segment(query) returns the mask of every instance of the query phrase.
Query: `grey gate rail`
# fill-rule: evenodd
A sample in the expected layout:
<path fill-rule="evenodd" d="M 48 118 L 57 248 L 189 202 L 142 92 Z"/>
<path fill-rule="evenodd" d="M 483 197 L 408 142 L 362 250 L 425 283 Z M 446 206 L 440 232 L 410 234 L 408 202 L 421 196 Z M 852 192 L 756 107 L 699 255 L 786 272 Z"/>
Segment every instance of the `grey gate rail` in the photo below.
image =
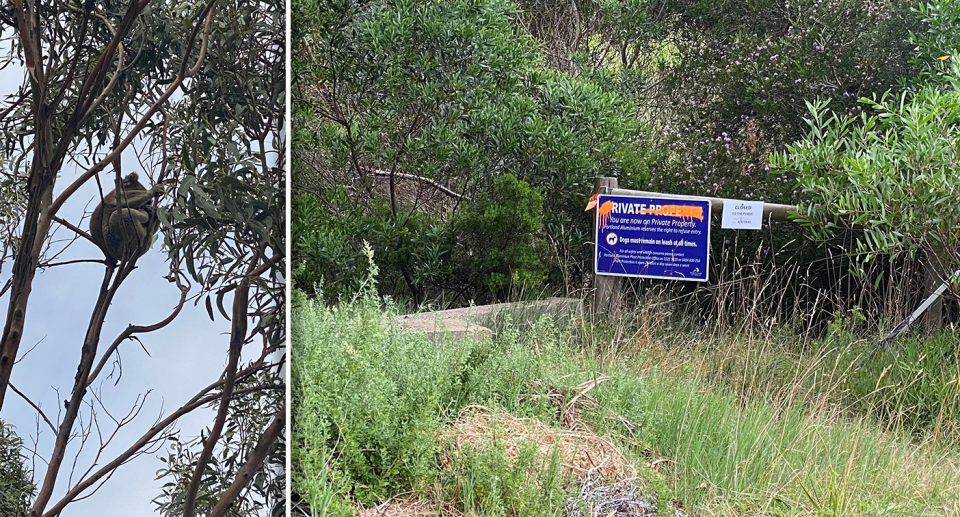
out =
<path fill-rule="evenodd" d="M 883 338 L 885 340 L 901 335 L 906 332 L 909 326 L 927 311 L 925 323 L 930 326 L 937 327 L 941 326 L 942 308 L 942 296 L 949 287 L 950 280 L 939 274 L 936 268 L 926 268 L 925 294 L 926 298 L 915 311 Z M 697 198 L 709 200 L 711 204 L 711 213 L 715 216 L 722 213 L 723 203 L 732 199 L 698 196 L 688 196 L 619 188 L 617 177 L 597 177 L 594 181 L 594 193 L 598 194 L 682 199 Z M 619 302 L 622 277 L 593 274 L 593 307 L 599 313 L 612 314 Z M 762 215 L 764 222 L 769 223 L 773 221 L 789 221 L 789 214 L 798 210 L 798 206 L 764 202 Z M 951 277 L 956 278 L 960 275 L 959 270 Z M 592 235 L 598 235 L 595 227 Z"/>

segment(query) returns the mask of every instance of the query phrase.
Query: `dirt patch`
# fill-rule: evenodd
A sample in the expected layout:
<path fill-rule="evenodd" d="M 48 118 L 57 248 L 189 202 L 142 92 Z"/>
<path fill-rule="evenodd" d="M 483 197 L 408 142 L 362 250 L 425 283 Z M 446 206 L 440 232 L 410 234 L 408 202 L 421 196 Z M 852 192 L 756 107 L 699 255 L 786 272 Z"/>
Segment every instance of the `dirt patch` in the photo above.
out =
<path fill-rule="evenodd" d="M 562 474 L 573 473 L 581 482 L 590 479 L 598 479 L 607 482 L 616 482 L 636 479 L 637 473 L 636 469 L 611 442 L 589 431 L 551 428 L 536 420 L 519 418 L 483 407 L 471 406 L 464 409 L 459 419 L 447 427 L 440 440 L 452 442 L 455 450 L 459 451 L 468 445 L 475 448 L 496 438 L 505 446 L 508 457 L 516 459 L 523 444 L 535 443 L 542 458 L 550 458 L 556 448 L 561 464 Z"/>

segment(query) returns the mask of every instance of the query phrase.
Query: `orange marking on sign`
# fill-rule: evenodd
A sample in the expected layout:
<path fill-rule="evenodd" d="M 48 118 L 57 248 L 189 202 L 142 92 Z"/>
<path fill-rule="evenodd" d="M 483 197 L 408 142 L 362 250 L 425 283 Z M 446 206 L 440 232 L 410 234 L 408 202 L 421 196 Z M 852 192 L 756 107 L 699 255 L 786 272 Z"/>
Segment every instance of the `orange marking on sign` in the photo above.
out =
<path fill-rule="evenodd" d="M 678 217 L 682 219 L 697 219 L 702 222 L 704 218 L 702 207 L 696 206 L 674 205 L 664 205 L 659 209 L 645 209 L 641 210 L 640 214 L 650 214 L 671 217 Z"/>
<path fill-rule="evenodd" d="M 599 221 L 599 227 L 601 231 L 606 225 L 612 211 L 614 205 L 612 201 L 607 201 L 598 207 Z"/>

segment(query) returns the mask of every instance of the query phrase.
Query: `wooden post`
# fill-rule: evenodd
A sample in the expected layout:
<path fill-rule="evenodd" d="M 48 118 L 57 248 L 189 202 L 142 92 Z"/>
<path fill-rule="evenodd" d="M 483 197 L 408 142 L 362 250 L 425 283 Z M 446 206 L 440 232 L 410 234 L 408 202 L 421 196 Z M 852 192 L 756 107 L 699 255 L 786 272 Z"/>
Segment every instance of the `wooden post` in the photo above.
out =
<path fill-rule="evenodd" d="M 601 275 L 593 274 L 593 309 L 598 314 L 605 314 L 609 317 L 614 315 L 619 307 L 621 296 L 621 278 L 616 276 Z M 618 187 L 618 179 L 611 177 L 596 177 L 594 183 L 594 193 L 603 194 L 609 194 Z M 594 236 L 597 236 L 596 216 L 594 222 Z M 596 247 L 592 252 L 596 255 Z M 594 255 L 593 261 L 597 260 Z"/>
<path fill-rule="evenodd" d="M 929 297 L 947 278 L 943 263 L 935 252 L 929 251 L 925 253 L 923 265 L 924 275 L 924 296 Z M 942 298 L 937 297 L 925 312 L 923 319 L 925 329 L 929 332 L 934 332 L 938 331 L 942 328 L 943 304 Z"/>

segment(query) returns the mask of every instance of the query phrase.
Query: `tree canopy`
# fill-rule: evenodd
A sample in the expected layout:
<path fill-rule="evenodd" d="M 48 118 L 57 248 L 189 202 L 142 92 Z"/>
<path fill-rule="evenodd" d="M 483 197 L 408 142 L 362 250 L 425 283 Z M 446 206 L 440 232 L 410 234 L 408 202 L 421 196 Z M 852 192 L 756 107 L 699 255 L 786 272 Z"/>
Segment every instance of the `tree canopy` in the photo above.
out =
<path fill-rule="evenodd" d="M 96 491 L 135 456 L 157 453 L 158 446 L 179 435 L 178 419 L 201 408 L 212 408 L 215 416 L 198 440 L 175 441 L 163 475 L 181 489 L 157 494 L 157 507 L 167 515 L 275 515 L 283 509 L 283 399 L 285 223 L 284 138 L 284 3 L 275 1 L 249 3 L 214 0 L 189 3 L 16 1 L 0 7 L 5 74 L 19 73 L 23 83 L 0 104 L 3 179 L 0 194 L 14 201 L 0 214 L 11 275 L 2 293 L 9 295 L 0 358 L 0 404 L 9 400 L 11 372 L 24 351 L 20 342 L 31 319 L 35 273 L 53 267 L 79 267 L 82 262 L 102 262 L 105 275 L 84 336 L 76 336 L 77 375 L 62 389 L 67 399 L 53 416 L 30 399 L 38 394 L 17 393 L 33 407 L 57 438 L 48 454 L 37 450 L 44 466 L 28 515 L 59 515 L 67 505 Z M 149 347 L 150 335 L 202 301 L 210 319 L 227 319 L 230 331 L 219 345 L 226 358 L 223 372 L 210 372 L 210 383 L 173 411 L 143 425 L 125 450 L 114 457 L 102 456 L 108 445 L 84 441 L 79 447 L 94 449 L 94 462 L 80 471 L 70 466 L 68 454 L 80 454 L 72 437 L 90 434 L 88 418 L 111 414 L 101 403 L 105 376 L 114 377 L 111 388 L 122 391 L 121 349 L 132 340 Z M 172 310 L 156 314 L 155 325 L 129 325 L 117 338 L 100 335 L 116 292 L 136 288 L 138 276 L 158 272 L 134 271 L 137 260 L 57 259 L 92 250 L 82 219 L 70 220 L 66 210 L 95 185 L 97 204 L 132 166 L 146 182 L 162 186 L 158 212 L 168 270 L 163 274 L 180 301 Z M 113 421 L 114 432 L 136 426 L 142 396 L 126 418 Z M 155 367 L 177 369 L 175 363 Z M 256 418 L 243 414 L 255 408 Z"/>
<path fill-rule="evenodd" d="M 805 134 L 806 101 L 829 99 L 833 108 L 849 117 L 861 113 L 860 97 L 905 91 L 926 67 L 911 38 L 935 27 L 930 14 L 902 1 L 865 4 L 848 0 L 731 3 L 712 0 L 658 2 L 457 0 L 452 2 L 382 1 L 298 1 L 293 3 L 293 95 L 294 281 L 332 301 L 356 290 L 364 271 L 362 241 L 369 241 L 382 268 L 380 290 L 420 303 L 459 304 L 505 298 L 542 289 L 576 292 L 585 287 L 592 268 L 589 216 L 581 211 L 596 176 L 617 176 L 625 188 L 792 203 L 809 199 L 792 173 L 770 174 L 769 156 Z M 464 246 L 464 239 L 495 243 L 490 227 L 474 216 L 478 203 L 509 205 L 517 212 L 503 219 L 522 220 L 521 211 L 540 223 L 516 226 L 526 236 L 508 244 L 521 259 L 501 261 L 503 248 Z M 518 178 L 517 186 L 533 191 L 522 207 L 494 182 L 504 175 Z M 495 262 L 503 264 L 500 272 L 477 266 Z"/>

